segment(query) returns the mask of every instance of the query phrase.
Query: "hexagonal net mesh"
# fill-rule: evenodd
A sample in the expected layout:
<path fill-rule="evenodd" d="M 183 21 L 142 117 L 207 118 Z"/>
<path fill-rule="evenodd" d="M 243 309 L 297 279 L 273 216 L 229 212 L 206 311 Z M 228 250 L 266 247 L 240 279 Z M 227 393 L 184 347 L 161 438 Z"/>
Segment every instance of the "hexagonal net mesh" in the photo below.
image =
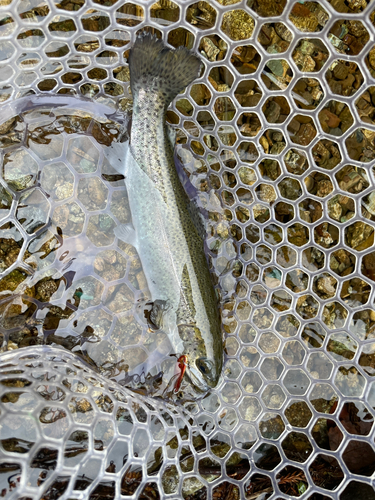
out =
<path fill-rule="evenodd" d="M 2 165 L 0 183 L 0 330 L 2 345 L 0 372 L 0 496 L 17 499 L 212 499 L 374 499 L 375 460 L 373 422 L 375 403 L 374 283 L 375 279 L 374 221 L 375 217 L 375 10 L 368 0 L 295 1 L 275 0 L 158 1 L 0 0 L 0 160 Z M 173 48 L 182 45 L 201 53 L 204 71 L 171 105 L 166 118 L 177 130 L 178 156 L 199 194 L 199 202 L 210 208 L 206 239 L 208 259 L 220 299 L 225 345 L 225 363 L 221 384 L 204 398 L 173 405 L 160 398 L 168 388 L 158 369 L 172 376 L 175 362 L 164 355 L 144 378 L 137 371 L 156 351 L 163 354 L 163 334 L 149 331 L 137 314 L 137 303 L 147 292 L 147 284 L 136 249 L 114 237 L 114 227 L 131 219 L 124 180 L 106 155 L 107 147 L 127 130 L 125 115 L 132 107 L 127 58 L 138 31 L 149 29 Z"/>

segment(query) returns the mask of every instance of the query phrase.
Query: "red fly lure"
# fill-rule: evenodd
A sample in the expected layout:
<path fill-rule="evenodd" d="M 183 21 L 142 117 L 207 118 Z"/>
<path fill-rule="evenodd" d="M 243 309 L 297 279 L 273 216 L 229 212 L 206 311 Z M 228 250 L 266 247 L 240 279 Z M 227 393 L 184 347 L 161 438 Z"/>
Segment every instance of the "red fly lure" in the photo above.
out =
<path fill-rule="evenodd" d="M 180 369 L 180 373 L 177 380 L 175 385 L 174 392 L 177 393 L 180 389 L 181 383 L 186 370 L 187 364 L 187 355 L 183 355 L 179 357 L 177 361 L 179 369 Z"/>

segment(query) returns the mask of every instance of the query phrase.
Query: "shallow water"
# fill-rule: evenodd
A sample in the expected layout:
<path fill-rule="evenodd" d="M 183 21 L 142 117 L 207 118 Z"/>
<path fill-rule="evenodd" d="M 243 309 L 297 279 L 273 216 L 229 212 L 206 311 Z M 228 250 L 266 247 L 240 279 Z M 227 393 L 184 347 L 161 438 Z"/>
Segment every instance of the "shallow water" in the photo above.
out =
<path fill-rule="evenodd" d="M 69 447 L 84 449 L 87 431 L 80 431 L 72 437 L 65 411 L 78 411 L 66 403 L 63 384 L 50 386 L 47 364 L 65 357 L 53 348 L 69 351 L 83 361 L 83 373 L 91 368 L 90 383 L 96 385 L 94 372 L 118 383 L 118 398 L 128 398 L 130 389 L 141 396 L 136 405 L 147 402 L 144 396 L 160 397 L 165 401 L 183 403 L 194 419 L 190 421 L 192 445 L 201 449 L 207 434 L 213 455 L 199 461 L 199 476 L 210 482 L 219 476 L 216 458 L 225 459 L 228 477 L 245 476 L 249 467 L 246 456 L 238 452 L 251 448 L 257 439 L 254 426 L 239 421 L 256 422 L 264 442 L 251 455 L 260 470 L 272 470 L 280 460 L 278 450 L 271 444 L 286 432 L 285 422 L 277 412 L 284 407 L 288 423 L 300 430 L 311 423 L 312 410 L 301 398 L 309 388 L 310 380 L 299 367 L 305 360 L 307 349 L 320 347 L 328 334 L 316 321 L 303 326 L 301 341 L 296 338 L 301 321 L 289 312 L 292 298 L 288 290 L 302 292 L 307 288 L 307 274 L 298 269 L 287 274 L 284 289 L 280 289 L 283 271 L 272 265 L 272 253 L 266 244 L 277 244 L 277 226 L 268 228 L 264 243 L 253 249 L 245 243 L 241 248 L 242 259 L 237 262 L 233 243 L 229 240 L 220 246 L 213 264 L 221 300 L 226 357 L 223 379 L 217 388 L 197 405 L 200 397 L 185 380 L 177 397 L 172 391 L 178 372 L 169 339 L 163 332 L 151 332 L 143 315 L 143 305 L 148 293 L 146 279 L 135 248 L 116 239 L 113 231 L 117 224 L 131 221 L 124 180 L 121 174 L 121 142 L 114 150 L 111 144 L 126 137 L 127 121 L 106 107 L 90 112 L 90 106 L 73 98 L 39 102 L 35 97 L 32 106 L 26 99 L 17 103 L 18 110 L 24 106 L 28 109 L 10 119 L 11 129 L 20 131 L 17 139 L 3 140 L 3 178 L 8 187 L 3 189 L 2 235 L 3 275 L 0 281 L 2 350 L 24 353 L 35 356 L 40 376 L 48 384 L 34 389 L 18 369 L 9 386 L 23 389 L 21 393 L 10 391 L 2 399 L 16 402 L 27 399 L 21 410 L 38 416 L 43 435 L 65 442 L 64 467 L 75 467 L 78 480 L 68 488 L 81 489 L 82 474 L 79 456 L 72 461 Z M 119 412 L 129 412 L 129 403 L 115 412 L 111 397 L 99 392 L 94 400 L 100 411 L 110 414 L 110 419 L 96 424 L 100 437 L 112 433 L 106 445 L 93 445 L 106 456 L 107 472 L 121 470 L 120 491 L 131 493 L 146 482 L 133 458 L 143 459 L 143 451 L 151 446 L 150 436 L 136 424 L 137 431 L 123 442 L 134 450 L 127 455 L 133 465 L 125 470 L 117 453 L 119 439 L 112 450 L 110 443 L 123 424 Z M 172 458 L 180 451 L 179 463 L 183 474 L 190 470 L 187 448 L 171 444 L 175 438 L 169 431 L 163 442 L 146 461 L 152 477 L 157 473 L 164 493 L 176 491 L 174 466 L 159 458 L 163 451 Z M 28 454 L 37 438 L 27 439 L 29 431 L 24 435 L 14 422 L 10 428 L 6 416 L 1 428 L 4 452 Z M 358 346 L 345 332 L 330 335 L 326 349 L 338 362 L 354 358 Z M 208 211 L 207 227 L 221 227 L 226 214 L 213 190 L 196 192 L 198 203 Z M 336 407 L 337 393 L 326 383 L 315 384 L 309 399 L 316 412 L 331 412 Z M 344 364 L 336 374 L 335 383 L 347 397 L 356 397 L 365 384 Z M 307 368 L 311 377 L 321 380 L 330 379 L 333 364 L 324 353 L 314 349 L 308 359 Z M 198 163 L 188 151 L 177 146 L 177 158 L 187 186 L 199 187 Z M 293 460 L 301 461 L 298 453 L 311 455 L 311 442 L 298 432 L 292 432 L 283 442 L 284 453 Z M 45 484 L 50 457 L 44 450 L 32 458 L 42 472 L 28 475 L 28 487 Z M 312 296 L 302 295 L 296 304 L 296 312 L 306 321 L 315 317 L 318 303 Z M 247 285 L 239 275 L 243 260 L 253 262 L 254 249 L 256 261 L 264 267 L 261 275 L 256 264 L 248 264 L 247 279 L 261 282 L 252 287 L 250 297 L 254 309 L 247 300 Z M 360 402 L 347 402 L 340 415 L 348 411 L 371 427 L 372 417 Z M 53 401 L 61 401 L 61 407 L 29 408 L 30 393 L 35 390 Z M 310 431 L 320 447 L 327 448 L 325 433 L 329 421 L 319 418 Z M 276 257 L 278 264 L 287 268 L 296 259 L 292 248 L 282 247 Z M 315 292 L 329 294 L 335 283 L 327 280 L 328 273 L 319 273 Z M 79 402 L 80 424 L 91 424 L 92 403 Z M 181 487 L 184 494 L 204 491 L 204 483 L 194 479 Z M 102 481 L 97 489 L 105 498 L 111 498 L 113 487 Z M 68 485 L 57 477 L 53 487 L 63 494 Z M 90 464 L 92 459 L 84 466 L 86 478 L 97 474 Z M 226 459 L 232 445 L 231 434 L 236 440 L 234 455 Z M 146 410 L 144 422 L 152 426 L 153 416 Z M 256 475 L 245 491 L 258 488 Z M 86 394 L 88 390 L 77 380 L 77 392 Z M 268 410 L 264 411 L 257 395 L 263 385 L 262 401 Z M 301 474 L 300 483 L 306 480 L 297 469 L 287 469 L 288 473 Z M 283 361 L 290 367 L 287 371 L 277 353 L 281 348 Z M 68 355 L 68 372 L 75 369 Z M 269 291 L 275 289 L 268 308 Z M 212 433 L 216 424 L 223 432 Z M 287 405 L 285 390 L 292 396 Z M 318 456 L 317 469 L 322 466 Z M 238 337 L 232 335 L 239 328 Z"/>
<path fill-rule="evenodd" d="M 302 497 L 315 500 L 373 496 L 374 342 L 373 286 L 374 238 L 374 7 L 366 1 L 258 2 L 140 3 L 95 2 L 93 10 L 80 0 L 34 6 L 28 2 L 0 1 L 0 26 L 1 176 L 0 217 L 5 241 L 0 242 L 2 312 L 7 312 L 0 329 L 4 351 L 1 376 L 0 455 L 1 493 L 10 498 L 113 498 L 121 494 L 135 498 L 276 498 Z M 219 387 L 202 400 L 187 404 L 182 425 L 177 414 L 150 409 L 145 398 L 108 382 L 111 377 L 122 380 L 127 369 L 155 350 L 158 338 L 150 338 L 133 304 L 146 290 L 138 258 L 129 248 L 116 246 L 111 225 L 129 217 L 123 201 L 124 184 L 116 171 L 105 164 L 104 147 L 118 134 L 124 111 L 132 108 L 126 54 L 138 31 L 146 27 L 174 46 L 184 45 L 201 53 L 205 66 L 202 76 L 172 103 L 167 119 L 176 126 L 178 143 L 187 147 L 179 154 L 208 214 L 207 243 L 210 266 L 220 295 L 225 342 L 225 366 Z M 75 357 L 61 362 L 72 386 L 68 390 L 60 377 L 55 388 L 46 383 L 60 364 L 61 352 L 42 351 L 34 345 L 45 341 L 92 364 L 92 372 Z M 53 92 L 69 106 L 72 92 L 93 99 L 74 104 L 71 114 L 50 112 L 58 103 Z M 156 367 L 153 380 L 137 382 L 136 389 L 146 385 L 146 391 L 163 392 Z M 43 95 L 45 112 L 35 111 L 34 93 Z M 115 447 L 117 441 L 129 449 L 127 463 Z M 31 435 L 25 436 L 19 416 L 26 422 Z M 175 362 L 162 366 L 172 377 Z M 24 352 L 40 358 L 20 360 Z M 89 451 L 72 456 L 87 444 Z M 122 364 L 122 353 L 131 352 Z M 146 456 L 139 451 L 148 444 Z M 105 387 L 96 394 L 99 382 Z"/>
<path fill-rule="evenodd" d="M 62 98 L 60 106 L 37 103 L 33 108 L 10 119 L 18 122 L 22 133 L 20 141 L 3 149 L 3 177 L 15 194 L 16 200 L 2 220 L 2 251 L 7 257 L 3 265 L 4 276 L 0 282 L 2 311 L 3 349 L 43 344 L 64 347 L 82 358 L 98 372 L 122 384 L 155 396 L 172 397 L 173 381 L 178 375 L 177 356 L 166 332 L 149 330 L 143 310 L 150 297 L 145 276 L 136 248 L 114 237 L 114 227 L 132 222 L 123 175 L 124 152 L 127 145 L 125 117 L 120 121 L 110 108 L 102 107 L 100 115 L 80 108 L 80 99 Z M 178 398 L 184 398 L 185 379 Z M 191 387 L 192 397 L 200 397 Z M 181 154 L 187 163 L 186 151 Z M 10 201 L 11 194 L 4 190 Z M 16 309 L 21 302 L 21 310 Z"/>

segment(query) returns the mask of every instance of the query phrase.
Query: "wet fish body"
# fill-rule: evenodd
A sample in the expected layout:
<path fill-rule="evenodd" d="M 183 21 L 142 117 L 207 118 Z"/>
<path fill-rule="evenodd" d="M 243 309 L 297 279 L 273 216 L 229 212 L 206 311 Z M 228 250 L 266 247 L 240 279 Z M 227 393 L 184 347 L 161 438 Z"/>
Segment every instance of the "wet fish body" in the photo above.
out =
<path fill-rule="evenodd" d="M 222 337 L 217 302 L 204 251 L 204 244 L 189 210 L 189 200 L 181 184 L 174 162 L 174 149 L 165 120 L 166 109 L 173 98 L 198 76 L 200 61 L 194 54 L 184 48 L 173 50 L 167 49 L 162 42 L 148 34 L 142 34 L 136 41 L 131 52 L 129 63 L 130 67 L 131 87 L 134 100 L 130 141 L 125 162 L 125 174 L 133 225 L 116 227 L 116 235 L 136 247 L 142 263 L 151 295 L 152 307 L 149 316 L 149 323 L 169 333 L 176 354 L 186 355 L 187 364 L 186 372 L 194 386 L 202 390 L 216 386 L 222 367 Z"/>

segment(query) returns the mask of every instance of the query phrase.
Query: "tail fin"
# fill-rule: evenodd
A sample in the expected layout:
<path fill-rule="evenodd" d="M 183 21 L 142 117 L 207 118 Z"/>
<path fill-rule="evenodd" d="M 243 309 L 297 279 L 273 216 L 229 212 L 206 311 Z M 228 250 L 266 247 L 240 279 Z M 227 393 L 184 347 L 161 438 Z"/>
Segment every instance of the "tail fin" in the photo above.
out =
<path fill-rule="evenodd" d="M 130 76 L 130 83 L 133 96 L 138 93 L 141 89 L 145 89 L 163 93 L 167 106 L 173 99 L 179 93 L 198 76 L 201 65 L 201 62 L 198 56 L 184 47 L 180 47 L 176 50 L 167 48 L 161 40 L 147 32 L 143 32 L 137 38 L 131 50 L 129 58 Z"/>

